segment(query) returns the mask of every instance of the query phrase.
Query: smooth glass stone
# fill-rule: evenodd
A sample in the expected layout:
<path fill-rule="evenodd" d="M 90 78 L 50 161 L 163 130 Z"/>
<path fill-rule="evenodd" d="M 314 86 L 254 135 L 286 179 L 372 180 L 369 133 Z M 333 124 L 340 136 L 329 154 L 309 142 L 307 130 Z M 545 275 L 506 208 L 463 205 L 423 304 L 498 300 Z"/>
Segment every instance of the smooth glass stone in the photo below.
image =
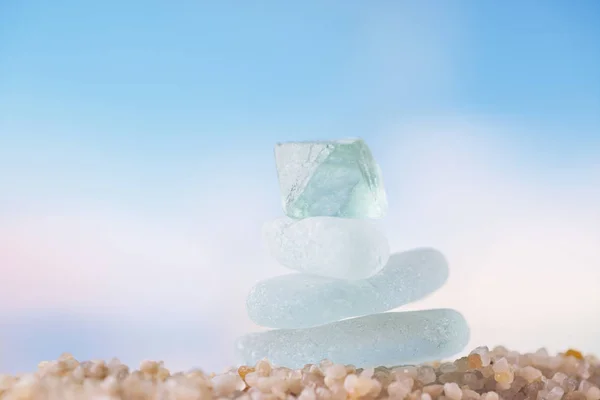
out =
<path fill-rule="evenodd" d="M 423 311 L 382 313 L 340 321 L 325 325 L 308 329 L 278 330 L 249 334 L 242 337 L 236 342 L 236 355 L 240 364 L 253 365 L 264 357 L 276 365 L 292 368 L 300 368 L 306 364 L 314 364 L 326 359 L 342 364 L 351 364 L 361 367 L 387 366 L 432 361 L 451 356 L 461 351 L 469 342 L 469 329 L 463 316 L 454 309 L 437 309 Z"/>
<path fill-rule="evenodd" d="M 438 250 L 425 248 L 392 254 L 384 268 L 374 276 L 363 280 L 349 281 L 298 273 L 279 276 L 262 281 L 252 288 L 247 298 L 247 309 L 250 319 L 260 326 L 275 328 L 303 328 L 320 325 L 346 318 L 384 312 L 423 298 L 438 289 L 446 282 L 448 275 L 448 265 L 444 256 Z"/>
<path fill-rule="evenodd" d="M 274 220 L 264 225 L 264 235 L 268 248 L 275 259 L 284 266 L 301 272 L 334 278 L 354 280 L 368 278 L 381 270 L 387 262 L 390 256 L 389 244 L 387 238 L 376 226 L 372 221 L 361 219 L 350 219 L 330 217 L 313 217 L 299 220 L 283 217 Z"/>
<path fill-rule="evenodd" d="M 298 219 L 315 216 L 327 216 L 351 218 L 381 218 L 387 211 L 387 202 L 380 169 L 365 142 L 360 139 L 345 139 L 332 141 L 294 142 L 280 143 L 275 146 L 275 156 L 284 212 L 290 217 Z"/>

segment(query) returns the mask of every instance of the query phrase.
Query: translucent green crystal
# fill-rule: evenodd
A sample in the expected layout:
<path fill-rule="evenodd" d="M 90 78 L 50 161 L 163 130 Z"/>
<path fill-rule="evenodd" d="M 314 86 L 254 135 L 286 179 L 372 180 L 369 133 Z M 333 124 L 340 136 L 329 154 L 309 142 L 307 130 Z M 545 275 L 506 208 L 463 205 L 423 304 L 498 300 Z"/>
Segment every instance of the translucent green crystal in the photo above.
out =
<path fill-rule="evenodd" d="M 345 139 L 345 140 L 278 143 L 275 148 L 275 155 L 284 212 L 290 217 L 297 219 L 316 216 L 325 216 L 349 218 L 382 218 L 387 211 L 387 202 L 380 169 L 376 163 L 369 148 L 362 139 Z"/>

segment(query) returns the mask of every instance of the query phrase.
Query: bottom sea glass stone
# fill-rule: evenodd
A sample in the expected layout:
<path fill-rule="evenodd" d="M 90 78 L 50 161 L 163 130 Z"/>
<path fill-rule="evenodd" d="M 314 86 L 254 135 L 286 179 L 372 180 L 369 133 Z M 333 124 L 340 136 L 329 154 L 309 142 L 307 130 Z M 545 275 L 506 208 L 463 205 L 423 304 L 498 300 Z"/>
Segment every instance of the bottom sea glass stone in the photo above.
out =
<path fill-rule="evenodd" d="M 435 309 L 420 311 L 382 313 L 344 320 L 312 328 L 275 330 L 249 334 L 239 338 L 236 344 L 236 355 L 240 364 L 253 365 L 264 357 L 276 365 L 292 368 L 300 368 L 306 364 L 314 364 L 326 359 L 335 363 L 356 365 L 362 367 L 386 366 L 426 362 L 448 357 L 459 352 L 467 345 L 469 338 L 469 328 L 463 316 L 457 311 L 450 309 Z"/>

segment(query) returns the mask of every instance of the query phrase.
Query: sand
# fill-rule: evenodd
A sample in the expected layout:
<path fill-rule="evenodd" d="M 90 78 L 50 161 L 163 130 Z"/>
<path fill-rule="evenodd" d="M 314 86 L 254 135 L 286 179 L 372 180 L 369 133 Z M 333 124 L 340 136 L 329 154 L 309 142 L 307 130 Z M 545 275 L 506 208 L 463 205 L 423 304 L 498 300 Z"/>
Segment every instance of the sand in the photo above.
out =
<path fill-rule="evenodd" d="M 571 350 L 555 355 L 549 355 L 543 348 L 534 353 L 522 354 L 499 346 L 490 351 L 486 346 L 473 349 L 469 356 L 452 361 L 409 366 L 382 367 L 363 369 L 350 365 L 339 365 L 326 361 L 297 370 L 273 366 L 265 359 L 252 366 L 241 366 L 218 374 L 199 371 L 175 372 L 169 371 L 162 362 L 144 361 L 136 371 L 116 360 L 80 362 L 67 353 L 55 361 L 40 363 L 37 371 L 17 376 L 0 375 L 0 400 L 34 399 L 71 400 L 82 399 L 105 400 L 129 399 L 134 400 L 150 399 L 159 400 L 238 399 L 250 400 L 267 399 L 293 400 L 391 399 L 404 400 L 562 400 L 600 400 L 600 361 L 596 357 Z"/>

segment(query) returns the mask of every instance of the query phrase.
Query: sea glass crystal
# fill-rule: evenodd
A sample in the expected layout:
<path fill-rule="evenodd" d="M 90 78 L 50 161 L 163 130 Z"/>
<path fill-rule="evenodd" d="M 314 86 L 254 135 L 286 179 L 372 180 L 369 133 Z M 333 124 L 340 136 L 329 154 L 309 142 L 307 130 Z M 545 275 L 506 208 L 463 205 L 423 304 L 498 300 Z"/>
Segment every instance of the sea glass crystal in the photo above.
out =
<path fill-rule="evenodd" d="M 374 159 L 370 150 L 362 139 L 344 139 L 331 141 L 296 142 L 280 143 L 275 146 L 275 156 L 284 212 L 290 217 L 297 219 L 316 216 L 326 216 L 350 218 L 379 218 L 385 215 L 388 207 L 380 169 Z"/>

